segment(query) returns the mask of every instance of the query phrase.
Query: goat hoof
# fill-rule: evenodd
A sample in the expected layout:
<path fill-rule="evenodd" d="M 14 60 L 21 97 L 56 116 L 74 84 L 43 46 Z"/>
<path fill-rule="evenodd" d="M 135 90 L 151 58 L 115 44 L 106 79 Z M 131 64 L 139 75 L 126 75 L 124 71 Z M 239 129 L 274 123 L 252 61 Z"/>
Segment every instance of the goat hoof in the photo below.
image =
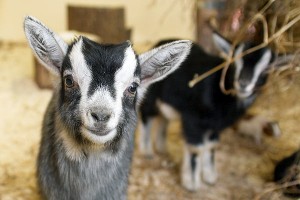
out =
<path fill-rule="evenodd" d="M 196 184 L 191 182 L 182 182 L 182 186 L 187 190 L 191 192 L 195 192 L 200 189 L 200 184 Z"/>
<path fill-rule="evenodd" d="M 192 177 L 183 176 L 181 184 L 185 189 L 191 192 L 194 192 L 200 189 L 201 184 L 200 181 L 193 181 Z"/>
<path fill-rule="evenodd" d="M 203 181 L 208 184 L 210 185 L 214 185 L 217 181 L 218 177 L 217 173 L 212 171 L 207 171 L 203 173 Z"/>

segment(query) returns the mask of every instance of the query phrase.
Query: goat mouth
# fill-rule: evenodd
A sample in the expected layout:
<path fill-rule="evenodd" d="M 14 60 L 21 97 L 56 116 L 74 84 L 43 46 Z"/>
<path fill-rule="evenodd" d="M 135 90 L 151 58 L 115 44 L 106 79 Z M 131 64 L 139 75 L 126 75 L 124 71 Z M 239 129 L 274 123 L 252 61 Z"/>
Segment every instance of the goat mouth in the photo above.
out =
<path fill-rule="evenodd" d="M 114 139 L 117 133 L 116 128 L 110 129 L 97 129 L 84 126 L 82 126 L 81 131 L 82 134 L 85 138 L 93 143 L 97 144 L 101 144 L 101 145 Z"/>
<path fill-rule="evenodd" d="M 115 129 L 108 129 L 110 130 L 104 129 L 99 129 L 91 128 L 83 126 L 83 130 L 95 135 L 100 136 L 105 136 L 107 135 Z"/>
<path fill-rule="evenodd" d="M 251 96 L 252 94 L 252 92 L 238 92 L 237 95 L 240 99 L 245 99 Z"/>

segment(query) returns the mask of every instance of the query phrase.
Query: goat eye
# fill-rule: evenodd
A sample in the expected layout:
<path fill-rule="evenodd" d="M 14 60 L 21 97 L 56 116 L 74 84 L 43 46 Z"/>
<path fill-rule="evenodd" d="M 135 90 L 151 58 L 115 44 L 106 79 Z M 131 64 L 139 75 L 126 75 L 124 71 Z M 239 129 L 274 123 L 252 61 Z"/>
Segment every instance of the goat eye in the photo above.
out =
<path fill-rule="evenodd" d="M 71 75 L 67 75 L 64 79 L 65 86 L 69 88 L 72 88 L 74 85 L 74 81 L 72 76 Z"/>
<path fill-rule="evenodd" d="M 138 83 L 134 82 L 127 88 L 127 90 L 128 92 L 133 95 L 135 94 L 138 86 Z"/>

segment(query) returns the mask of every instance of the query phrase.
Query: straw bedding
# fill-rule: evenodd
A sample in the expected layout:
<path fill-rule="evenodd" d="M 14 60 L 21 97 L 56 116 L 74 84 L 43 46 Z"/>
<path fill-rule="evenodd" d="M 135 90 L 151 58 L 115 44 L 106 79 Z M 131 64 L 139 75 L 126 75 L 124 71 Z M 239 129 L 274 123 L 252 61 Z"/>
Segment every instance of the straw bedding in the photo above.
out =
<path fill-rule="evenodd" d="M 209 200 L 222 199 L 226 200 L 255 199 L 265 191 L 272 190 L 264 195 L 259 199 L 284 199 L 280 191 L 274 190 L 275 186 L 271 183 L 274 166 L 278 161 L 298 148 L 300 143 L 299 130 L 300 108 L 300 84 L 299 75 L 296 75 L 295 79 L 289 87 L 285 88 L 289 83 L 286 79 L 279 80 L 275 79 L 259 98 L 250 112 L 260 114 L 278 121 L 282 131 L 282 135 L 279 139 L 271 138 L 263 138 L 263 143 L 258 147 L 253 140 L 244 137 L 228 129 L 222 135 L 216 156 L 219 175 L 219 180 L 215 186 L 203 185 L 203 189 L 195 193 L 186 192 L 180 185 L 179 174 L 182 155 L 182 141 L 180 133 L 180 124 L 176 122 L 172 123 L 168 130 L 168 155 L 155 156 L 152 160 L 143 158 L 136 149 L 134 156 L 128 192 L 129 199 L 135 200 L 140 199 L 204 199 Z M 36 183 L 35 174 L 36 157 L 38 150 L 42 117 L 51 95 L 51 90 L 39 90 L 33 81 L 33 62 L 31 52 L 26 45 L 9 45 L 1 44 L 0 49 L 0 100 L 1 104 L 0 133 L 0 200 L 39 199 Z"/>

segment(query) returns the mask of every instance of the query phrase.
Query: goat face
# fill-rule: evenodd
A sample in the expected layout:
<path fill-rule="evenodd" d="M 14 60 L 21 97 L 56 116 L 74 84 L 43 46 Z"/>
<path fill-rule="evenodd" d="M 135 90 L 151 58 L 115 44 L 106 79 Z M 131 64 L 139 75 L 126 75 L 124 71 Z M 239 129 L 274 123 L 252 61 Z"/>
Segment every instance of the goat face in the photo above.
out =
<path fill-rule="evenodd" d="M 246 55 L 241 58 L 235 59 L 235 64 L 234 85 L 233 85 L 238 97 L 241 98 L 246 98 L 252 95 L 260 88 L 265 84 L 267 77 L 267 70 L 270 65 L 272 59 L 272 55 L 271 50 L 267 48 L 263 48 L 252 53 Z M 239 57 L 237 55 L 253 47 L 253 45 L 244 43 L 239 45 L 235 52 L 235 57 Z"/>
<path fill-rule="evenodd" d="M 132 48 L 130 42 L 113 45 L 102 45 L 92 41 L 84 37 L 80 37 L 69 46 L 58 36 L 37 20 L 31 17 L 26 17 L 24 23 L 25 33 L 32 49 L 36 56 L 42 64 L 60 80 L 55 93 L 58 99 L 57 106 L 57 112 L 63 128 L 75 138 L 79 141 L 87 141 L 98 144 L 103 144 L 114 139 L 123 123 L 124 117 L 124 112 L 130 112 L 136 114 L 136 104 L 142 97 L 145 90 L 150 84 L 163 78 L 178 68 L 181 63 L 185 59 L 189 52 L 191 45 L 191 41 L 177 41 L 152 50 L 141 55 L 137 56 Z"/>
<path fill-rule="evenodd" d="M 117 126 L 121 124 L 123 109 L 123 101 L 126 101 L 126 106 L 134 110 L 135 106 L 137 88 L 140 83 L 140 70 L 137 58 L 129 42 L 116 45 L 101 45 L 82 37 L 81 37 L 71 45 L 62 65 L 61 76 L 62 81 L 61 86 L 61 112 L 62 118 L 67 125 L 80 130 L 84 137 L 94 142 L 100 143 L 104 143 L 114 138 L 117 132 Z M 76 118 L 77 123 L 73 123 Z"/>
<path fill-rule="evenodd" d="M 257 45 L 250 43 L 241 43 L 235 48 L 233 54 L 235 59 L 234 64 L 230 66 L 233 70 L 233 84 L 233 88 L 236 92 L 236 96 L 241 99 L 247 98 L 256 93 L 256 91 L 262 87 L 265 83 L 267 78 L 267 71 L 273 59 L 273 54 L 269 48 L 263 48 L 248 54 L 242 57 L 240 57 L 242 53 Z M 214 32 L 213 38 L 216 45 L 223 53 L 228 54 L 232 48 L 232 44 L 224 38 L 218 34 Z"/>

